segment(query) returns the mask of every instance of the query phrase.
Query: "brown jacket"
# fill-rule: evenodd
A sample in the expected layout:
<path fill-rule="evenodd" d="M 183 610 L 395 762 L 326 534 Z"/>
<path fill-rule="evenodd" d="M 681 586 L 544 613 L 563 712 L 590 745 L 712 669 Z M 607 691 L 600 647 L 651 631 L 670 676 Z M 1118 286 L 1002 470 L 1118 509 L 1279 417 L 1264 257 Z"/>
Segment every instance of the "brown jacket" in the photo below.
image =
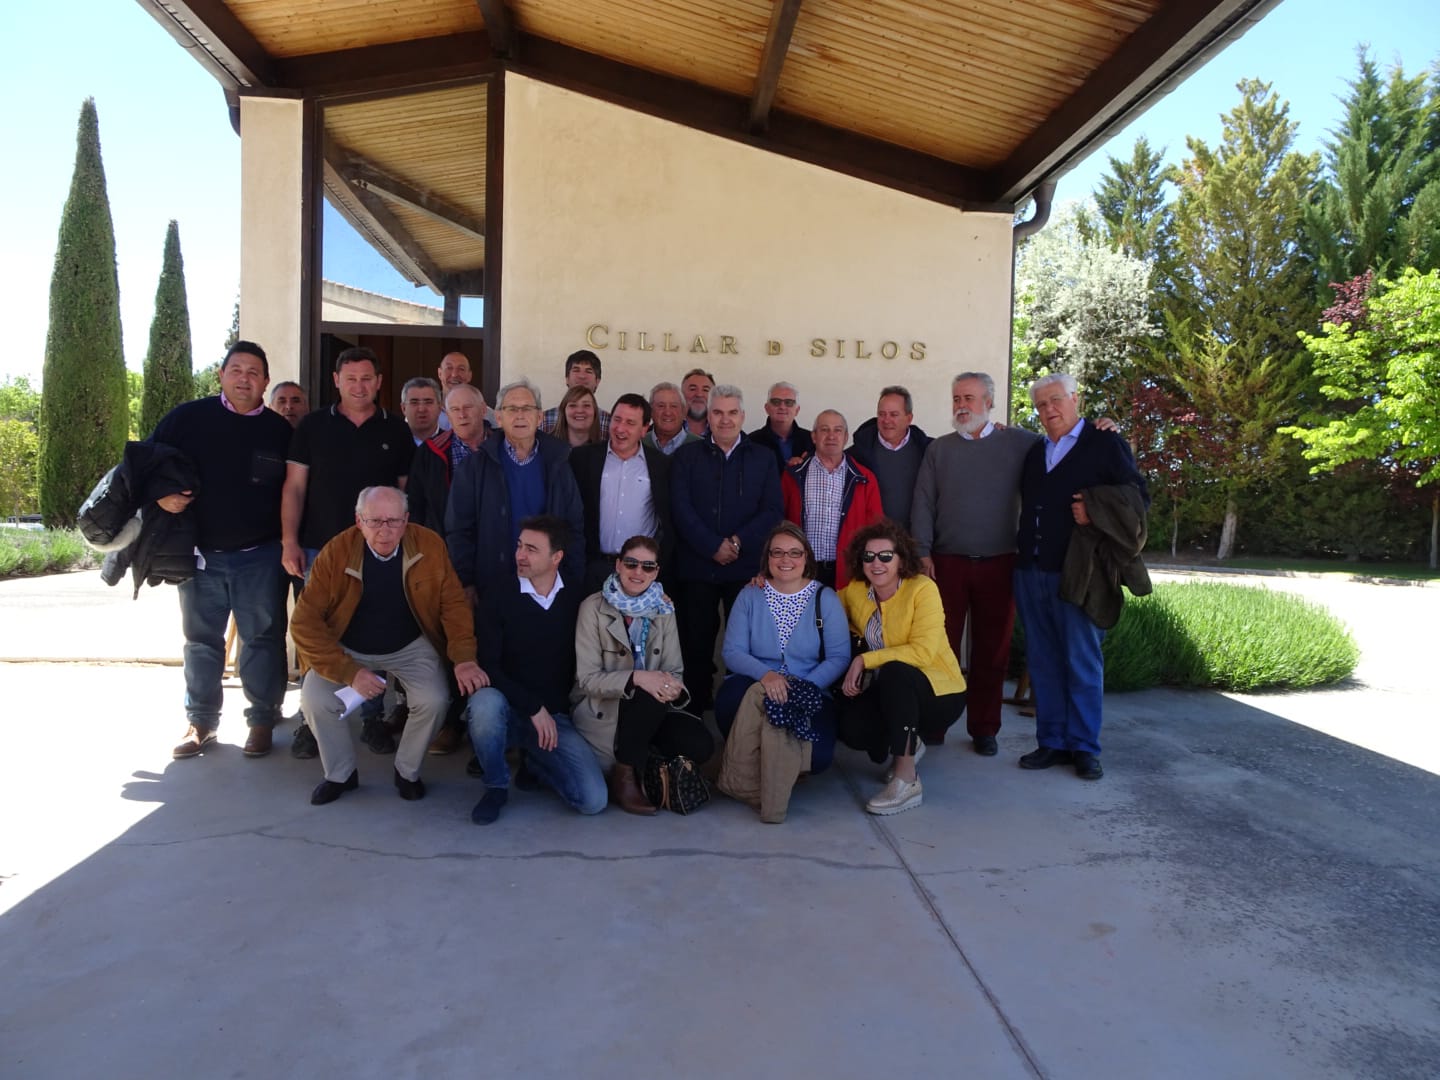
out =
<path fill-rule="evenodd" d="M 330 681 L 347 686 L 362 667 L 345 652 L 339 641 L 357 608 L 363 590 L 364 536 L 356 525 L 333 538 L 317 555 L 291 621 L 291 633 L 302 662 Z M 407 525 L 401 544 L 402 572 L 407 602 L 418 625 L 439 654 L 448 658 L 452 665 L 476 661 L 476 644 L 471 607 L 450 561 L 444 540 L 431 530 L 412 523 Z"/>

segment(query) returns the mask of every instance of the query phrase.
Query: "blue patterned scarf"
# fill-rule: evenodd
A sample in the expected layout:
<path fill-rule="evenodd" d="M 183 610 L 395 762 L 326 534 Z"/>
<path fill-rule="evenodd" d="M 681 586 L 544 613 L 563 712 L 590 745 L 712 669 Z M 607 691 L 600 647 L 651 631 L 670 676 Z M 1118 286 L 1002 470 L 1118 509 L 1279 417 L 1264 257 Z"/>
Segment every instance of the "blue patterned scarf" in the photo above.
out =
<path fill-rule="evenodd" d="M 647 666 L 647 646 L 651 619 L 663 615 L 674 614 L 674 605 L 665 595 L 659 581 L 654 582 L 642 593 L 637 596 L 630 596 L 623 590 L 615 573 L 611 573 L 602 585 L 601 592 L 604 600 L 629 619 L 628 634 L 637 668 L 644 670 Z"/>

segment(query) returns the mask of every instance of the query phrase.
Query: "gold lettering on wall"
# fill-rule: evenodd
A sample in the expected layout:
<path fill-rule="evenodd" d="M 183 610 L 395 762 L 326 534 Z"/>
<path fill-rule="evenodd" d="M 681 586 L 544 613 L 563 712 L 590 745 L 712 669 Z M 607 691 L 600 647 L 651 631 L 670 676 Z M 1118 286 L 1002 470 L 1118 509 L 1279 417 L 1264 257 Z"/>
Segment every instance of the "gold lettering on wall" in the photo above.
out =
<path fill-rule="evenodd" d="M 618 348 L 622 351 L 627 350 L 627 331 L 619 331 L 619 343 Z"/>
<path fill-rule="evenodd" d="M 880 351 L 882 358 L 889 360 L 895 359 L 898 354 L 898 344 L 893 341 L 886 341 L 881 344 Z"/>
<path fill-rule="evenodd" d="M 637 350 L 642 351 L 654 351 L 655 345 L 646 343 L 647 331 L 640 331 L 637 336 Z"/>
<path fill-rule="evenodd" d="M 856 344 L 856 359 L 868 359 L 872 358 L 872 353 L 864 350 L 864 343 L 863 339 L 857 339 Z"/>
<path fill-rule="evenodd" d="M 820 338 L 811 339 L 810 346 L 810 356 L 814 358 L 823 358 L 826 354 L 827 348 L 825 340 Z"/>
<path fill-rule="evenodd" d="M 911 346 L 910 359 L 918 361 L 925 359 L 926 351 L 926 344 L 923 342 L 913 342 Z"/>
<path fill-rule="evenodd" d="M 703 336 L 696 334 L 689 350 L 690 353 L 708 353 L 709 351 L 705 343 Z"/>
<path fill-rule="evenodd" d="M 772 356 L 776 356 L 782 354 L 782 346 L 781 342 L 772 339 L 767 341 L 766 346 L 767 355 Z"/>
<path fill-rule="evenodd" d="M 680 351 L 680 346 L 673 343 L 673 333 L 667 332 L 663 335 L 662 351 L 667 352 L 676 352 Z"/>
<path fill-rule="evenodd" d="M 634 339 L 633 351 L 650 352 L 658 350 L 649 330 L 612 330 L 610 324 L 597 322 L 586 326 L 584 337 L 587 347 L 598 350 L 614 347 L 620 351 L 630 351 L 632 335 Z M 854 341 L 853 358 L 862 361 L 875 359 L 875 351 L 866 345 L 865 339 L 852 339 L 816 337 L 808 340 L 808 356 L 817 359 L 828 358 L 847 359 L 846 341 Z M 718 352 L 722 355 L 742 355 L 741 337 L 731 334 L 717 334 Z M 879 358 L 887 361 L 896 360 L 902 346 L 895 339 L 885 339 L 878 347 Z M 675 331 L 665 331 L 658 351 L 671 353 L 683 351 Z M 913 361 L 925 361 L 929 347 L 926 342 L 915 340 L 908 344 L 908 358 Z M 704 334 L 695 333 L 687 351 L 692 354 L 707 354 L 712 352 Z M 763 341 L 763 355 L 773 357 L 784 353 L 784 341 L 766 337 Z"/>
<path fill-rule="evenodd" d="M 738 352 L 735 346 L 735 337 L 721 334 L 720 341 L 720 353 L 738 355 Z"/>
<path fill-rule="evenodd" d="M 587 328 L 585 338 L 587 346 L 593 349 L 603 349 L 608 347 L 608 339 L 609 329 L 606 325 L 596 323 Z M 596 334 L 603 334 L 607 337 L 603 340 L 598 338 Z"/>

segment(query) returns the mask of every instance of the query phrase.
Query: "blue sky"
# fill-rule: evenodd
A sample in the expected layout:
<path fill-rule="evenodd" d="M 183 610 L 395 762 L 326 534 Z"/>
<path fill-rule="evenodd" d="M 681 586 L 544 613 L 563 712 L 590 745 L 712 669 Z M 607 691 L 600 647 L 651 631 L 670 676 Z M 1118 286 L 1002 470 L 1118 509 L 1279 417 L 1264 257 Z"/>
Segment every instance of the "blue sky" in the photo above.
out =
<path fill-rule="evenodd" d="M 138 370 L 143 360 L 168 219 L 179 220 L 197 364 L 218 358 L 238 292 L 239 198 L 239 140 L 231 130 L 219 85 L 134 0 L 82 0 L 66 5 L 13 1 L 0 5 L 0 39 L 12 45 L 0 70 L 0 95 L 7 104 L 0 127 L 9 160 L 0 174 L 0 203 L 7 211 L 5 258 L 0 260 L 0 307 L 11 341 L 0 363 L 0 374 L 38 377 L 43 361 L 49 281 L 61 212 L 73 163 L 76 116 L 85 96 L 96 97 L 112 212 L 115 218 L 126 362 Z M 1216 142 L 1220 116 L 1238 101 L 1234 83 L 1245 76 L 1271 81 L 1300 125 L 1298 149 L 1314 150 L 1339 118 L 1338 100 L 1355 69 L 1355 47 L 1364 41 L 1384 66 L 1396 61 L 1415 74 L 1440 57 L 1440 4 L 1432 0 L 1373 0 L 1364 4 L 1334 0 L 1285 0 L 1253 30 L 1060 181 L 1060 201 L 1086 196 L 1103 170 L 1107 154 L 1126 157 L 1137 135 L 1144 133 L 1175 162 L 1182 158 L 1187 133 Z M 358 240 L 339 240 L 327 253 L 328 276 L 418 302 L 439 304 L 433 293 L 407 285 Z M 466 321 L 479 321 L 467 304 Z"/>

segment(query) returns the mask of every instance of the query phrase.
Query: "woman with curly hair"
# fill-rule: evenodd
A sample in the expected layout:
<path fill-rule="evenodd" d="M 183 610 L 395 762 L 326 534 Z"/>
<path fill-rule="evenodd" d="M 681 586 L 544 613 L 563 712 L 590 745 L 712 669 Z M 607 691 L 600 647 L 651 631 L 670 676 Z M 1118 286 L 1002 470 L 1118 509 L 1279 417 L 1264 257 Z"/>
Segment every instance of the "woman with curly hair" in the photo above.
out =
<path fill-rule="evenodd" d="M 964 708 L 966 684 L 946 635 L 943 605 L 936 584 L 922 573 L 913 538 L 895 521 L 883 519 L 856 532 L 845 553 L 851 579 L 840 595 L 852 632 L 865 650 L 854 657 L 842 680 L 838 738 L 852 748 L 866 751 L 876 763 L 891 757 L 885 788 L 866 803 L 867 812 L 889 816 L 922 804 L 923 790 L 915 767 L 925 750 L 921 732 L 942 732 L 954 723 Z"/>
<path fill-rule="evenodd" d="M 554 436 L 573 448 L 590 443 L 600 443 L 602 439 L 598 405 L 593 391 L 585 386 L 569 387 L 560 402 Z"/>

